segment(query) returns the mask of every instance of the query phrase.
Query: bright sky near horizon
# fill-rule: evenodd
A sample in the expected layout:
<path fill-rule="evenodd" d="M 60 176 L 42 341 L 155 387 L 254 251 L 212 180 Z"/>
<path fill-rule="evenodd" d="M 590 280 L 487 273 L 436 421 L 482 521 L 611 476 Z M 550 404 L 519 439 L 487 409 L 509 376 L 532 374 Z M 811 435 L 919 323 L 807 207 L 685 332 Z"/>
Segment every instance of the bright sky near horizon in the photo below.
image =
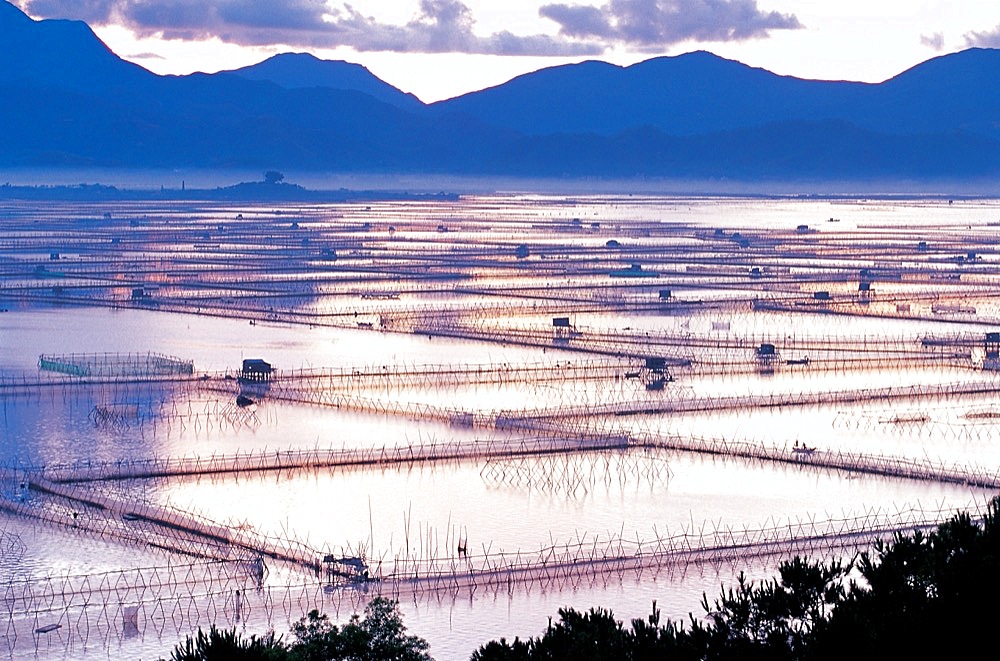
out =
<path fill-rule="evenodd" d="M 11 0 L 34 18 L 65 18 L 85 20 L 115 53 L 160 74 L 210 72 L 250 65 L 278 52 L 310 52 L 323 59 L 341 59 L 362 64 L 382 79 L 429 102 L 492 86 L 538 68 L 594 58 L 625 65 L 653 57 L 703 50 L 782 74 L 806 78 L 880 82 L 934 56 L 975 46 L 1000 48 L 1000 2 L 993 0 L 604 0 L 162 0 Z"/>

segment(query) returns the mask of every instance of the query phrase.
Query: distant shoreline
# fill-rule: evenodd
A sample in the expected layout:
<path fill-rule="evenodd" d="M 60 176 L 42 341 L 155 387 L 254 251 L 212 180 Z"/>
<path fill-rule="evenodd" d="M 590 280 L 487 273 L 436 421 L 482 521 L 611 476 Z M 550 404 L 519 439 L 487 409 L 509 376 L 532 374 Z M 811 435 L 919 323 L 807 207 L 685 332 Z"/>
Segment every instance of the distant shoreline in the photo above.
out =
<path fill-rule="evenodd" d="M 286 182 L 274 183 L 256 181 L 212 187 L 227 176 L 225 172 L 198 171 L 172 174 L 170 187 L 153 182 L 167 178 L 155 171 L 59 171 L 32 170 L 8 172 L 6 182 L 0 184 L 0 200 L 88 202 L 141 201 L 186 202 L 311 202 L 322 203 L 414 200 L 455 201 L 464 196 L 491 195 L 642 196 L 653 197 L 864 200 L 923 199 L 931 200 L 1000 199 L 1000 182 L 995 180 L 877 181 L 862 182 L 830 180 L 760 181 L 649 178 L 543 177 L 470 177 L 439 175 L 297 173 L 295 178 L 306 182 L 306 186 Z M 66 183 L 68 181 L 116 181 L 117 183 Z M 195 184 L 185 186 L 184 175 Z M 1 183 L 6 175 L 0 171 Z"/>
<path fill-rule="evenodd" d="M 0 200 L 101 202 L 106 201 L 208 201 L 231 202 L 337 202 L 393 200 L 458 200 L 460 195 L 453 193 L 412 193 L 403 191 L 338 189 L 334 190 L 311 190 L 295 184 L 255 182 L 244 182 L 230 186 L 214 188 L 120 188 L 116 186 L 99 184 L 53 185 L 0 185 Z"/>

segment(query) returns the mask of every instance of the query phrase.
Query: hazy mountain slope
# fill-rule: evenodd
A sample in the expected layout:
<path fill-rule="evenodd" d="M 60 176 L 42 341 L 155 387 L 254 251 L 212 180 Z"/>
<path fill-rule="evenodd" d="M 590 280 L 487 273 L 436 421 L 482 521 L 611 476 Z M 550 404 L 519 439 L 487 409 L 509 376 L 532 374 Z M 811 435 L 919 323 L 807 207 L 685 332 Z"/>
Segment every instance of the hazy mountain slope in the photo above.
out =
<path fill-rule="evenodd" d="M 29 84 L 33 86 L 73 90 L 108 91 L 124 84 L 136 84 L 156 78 L 153 74 L 136 65 L 123 61 L 108 49 L 84 22 L 57 20 L 33 21 L 8 2 L 0 2 L 0 82 Z"/>
<path fill-rule="evenodd" d="M 380 101 L 411 111 L 418 111 L 425 105 L 414 95 L 405 93 L 381 80 L 361 65 L 340 61 L 321 60 L 308 53 L 285 53 L 276 55 L 257 64 L 228 72 L 250 80 L 269 81 L 288 89 L 322 87 L 340 90 L 350 90 L 365 93 Z"/>
<path fill-rule="evenodd" d="M 870 131 L 893 133 L 938 133 L 965 130 L 1000 138 L 1000 50 L 973 49 L 933 59 L 880 84 L 806 80 L 778 75 L 702 52 L 656 58 L 623 68 L 600 62 L 554 67 L 519 76 L 506 84 L 437 103 L 432 106 L 438 112 L 462 112 L 481 121 L 534 135 L 558 132 L 611 135 L 640 126 L 650 126 L 672 135 L 685 136 L 763 126 L 777 122 L 842 121 Z"/>
<path fill-rule="evenodd" d="M 462 163 L 462 155 L 450 147 L 455 141 L 443 121 L 418 117 L 361 91 L 316 87 L 288 90 L 272 82 L 251 80 L 233 73 L 157 76 L 115 56 L 84 23 L 65 21 L 33 21 L 7 3 L 0 3 L 0 53 L 0 87 L 11 102 L 0 107 L 0 164 L 90 164 L 144 167 L 185 165 L 341 168 L 349 170 L 420 168 L 427 154 L 451 154 L 450 162 Z M 466 131 L 481 143 L 489 141 L 468 125 Z"/>
<path fill-rule="evenodd" d="M 810 81 L 777 75 L 704 52 L 696 52 L 674 57 L 659 57 L 624 68 L 601 62 L 588 62 L 549 68 L 520 76 L 503 85 L 433 104 L 435 111 L 463 112 L 480 120 L 535 135 L 561 132 L 612 135 L 644 124 L 674 135 L 693 135 L 796 119 L 828 119 L 838 117 L 831 109 L 841 107 L 863 93 L 867 85 L 860 83 Z"/>

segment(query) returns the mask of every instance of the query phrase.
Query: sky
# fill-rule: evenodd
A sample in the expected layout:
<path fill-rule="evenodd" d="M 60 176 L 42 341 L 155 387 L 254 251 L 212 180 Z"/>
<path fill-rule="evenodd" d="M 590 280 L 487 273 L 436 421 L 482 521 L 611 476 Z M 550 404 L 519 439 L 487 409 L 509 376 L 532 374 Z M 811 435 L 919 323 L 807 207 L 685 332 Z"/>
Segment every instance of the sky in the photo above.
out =
<path fill-rule="evenodd" d="M 12 0 L 33 18 L 84 19 L 115 53 L 161 75 L 211 72 L 247 66 L 280 52 L 309 52 L 321 58 L 359 63 L 390 84 L 430 102 L 503 83 L 514 76 L 550 66 L 596 58 L 624 66 L 653 57 L 702 50 L 781 74 L 813 79 L 881 82 L 927 59 L 971 47 L 1000 47 L 1000 2 L 992 0 L 416 0 Z"/>

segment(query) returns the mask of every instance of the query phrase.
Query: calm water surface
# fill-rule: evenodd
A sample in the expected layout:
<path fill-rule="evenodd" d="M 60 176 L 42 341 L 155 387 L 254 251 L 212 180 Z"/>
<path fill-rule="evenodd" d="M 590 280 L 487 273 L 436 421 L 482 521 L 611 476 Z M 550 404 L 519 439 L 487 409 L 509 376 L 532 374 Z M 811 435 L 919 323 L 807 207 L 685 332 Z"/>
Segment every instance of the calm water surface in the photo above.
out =
<path fill-rule="evenodd" d="M 615 540 L 651 541 L 663 536 L 799 525 L 904 510 L 953 511 L 982 503 L 989 492 L 961 485 L 860 475 L 837 471 L 667 451 L 628 450 L 487 461 L 475 458 L 413 464 L 131 481 L 103 487 L 257 532 L 292 537 L 331 553 L 363 552 L 372 564 L 452 555 L 460 537 L 474 554 L 530 552 L 556 545 L 608 544 Z M 253 411 L 232 415 L 236 391 L 221 375 L 237 371 L 243 358 L 264 358 L 282 370 L 322 368 L 367 369 L 381 366 L 543 364 L 585 360 L 580 354 L 427 336 L 260 322 L 146 310 L 26 305 L 0 300 L 0 378 L 37 377 L 40 354 L 157 352 L 193 361 L 197 372 L 212 374 L 207 384 L 103 386 L 55 385 L 0 396 L 0 459 L 8 466 L 277 452 L 290 449 L 362 449 L 467 441 L 516 441 L 514 432 L 456 427 L 444 422 L 263 399 Z M 779 557 L 630 571 L 586 573 L 539 581 L 398 594 L 410 632 L 426 637 L 438 659 L 462 659 L 491 638 L 539 635 L 559 607 L 609 607 L 624 621 L 648 615 L 653 599 L 669 619 L 699 614 L 702 592 L 713 596 L 742 569 L 755 579 L 773 575 Z M 778 449 L 803 441 L 821 451 L 878 454 L 982 468 L 1000 464 L 995 426 L 969 413 L 989 409 L 990 399 L 972 395 L 914 404 L 912 420 L 891 421 L 905 405 L 866 402 L 604 419 L 602 428 L 759 442 Z M 502 223 L 513 207 L 519 219 L 577 218 L 613 227 L 648 219 L 714 228 L 775 228 L 837 221 L 840 230 L 909 223 L 953 227 L 1000 218 L 994 202 L 800 201 L 622 198 L 570 200 L 525 196 L 480 198 L 474 212 Z M 87 635 L 75 615 L 46 612 L 6 633 L 13 658 L 154 658 L 165 655 L 186 632 L 214 621 L 256 633 L 271 628 L 282 634 L 301 614 L 291 574 L 275 567 L 260 590 L 271 598 L 271 610 L 237 611 L 230 596 L 202 597 L 184 612 L 143 606 L 136 631 L 124 626 L 115 610 Z M 6 515 L 0 518 L 5 550 L 0 558 L 3 577 L 37 580 L 148 568 L 177 561 L 164 551 L 126 546 L 71 529 Z M 573 320 L 581 329 L 631 328 L 719 337 L 913 337 L 928 329 L 920 321 L 776 314 L 760 315 L 746 309 L 715 309 L 682 316 L 583 314 Z M 354 395 L 395 403 L 490 411 L 657 401 L 634 382 L 582 381 L 452 387 L 435 383 L 375 386 Z M 800 376 L 783 372 L 767 380 L 754 373 L 721 375 L 676 384 L 688 394 L 748 396 L 772 391 L 807 392 L 908 383 L 936 384 L 994 379 L 994 374 L 944 367 L 901 371 L 843 371 Z M 319 594 L 328 613 L 346 620 L 370 595 Z M 95 423 L 95 409 L 118 406 L 136 412 L 113 425 Z M 733 291 L 706 288 L 677 294 L 708 299 L 734 295 Z M 49 620 L 68 625 L 44 635 L 32 632 Z M 17 490 L 14 477 L 2 486 L 8 496 Z M 438 299 L 429 295 L 415 303 L 433 307 Z"/>

